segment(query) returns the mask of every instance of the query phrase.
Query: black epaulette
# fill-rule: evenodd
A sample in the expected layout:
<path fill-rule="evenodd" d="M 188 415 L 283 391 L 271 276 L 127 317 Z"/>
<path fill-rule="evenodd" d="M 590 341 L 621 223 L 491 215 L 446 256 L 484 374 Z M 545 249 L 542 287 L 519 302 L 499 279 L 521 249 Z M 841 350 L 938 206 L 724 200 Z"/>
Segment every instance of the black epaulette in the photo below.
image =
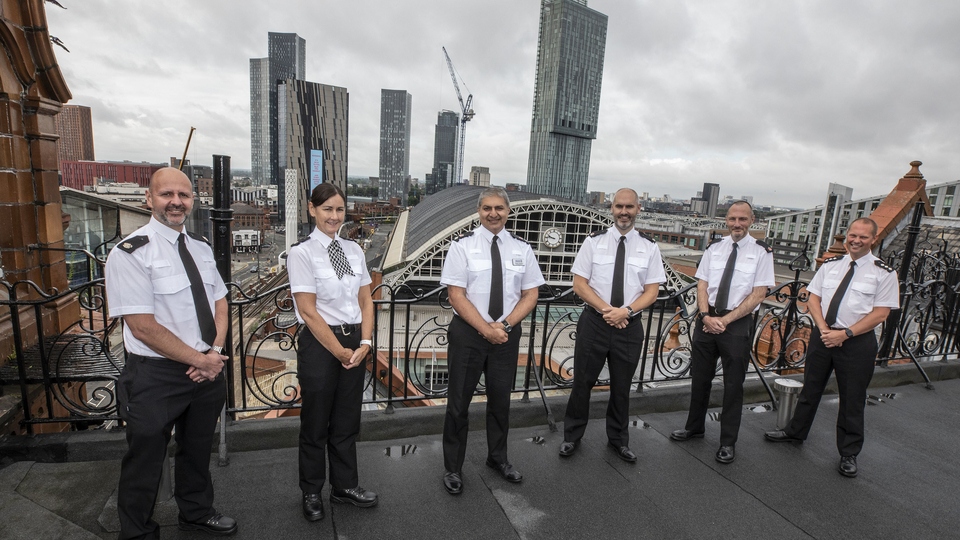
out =
<path fill-rule="evenodd" d="M 591 237 L 597 237 L 606 233 L 609 229 L 603 229 L 592 232 L 588 235 Z"/>
<path fill-rule="evenodd" d="M 831 257 L 823 260 L 823 263 L 833 262 L 841 260 L 844 256 L 842 255 L 836 255 L 838 256 Z"/>
<path fill-rule="evenodd" d="M 201 235 L 191 232 L 187 232 L 188 236 L 189 236 L 195 240 L 200 241 L 206 243 L 210 246 L 210 241 L 205 237 Z"/>
<path fill-rule="evenodd" d="M 894 268 L 890 266 L 883 261 L 879 259 L 875 259 L 875 265 L 887 271 L 888 272 L 894 272 Z"/>
<path fill-rule="evenodd" d="M 458 241 L 465 238 L 472 236 L 474 233 L 474 231 L 469 231 L 461 233 L 454 238 L 453 241 Z"/>
<path fill-rule="evenodd" d="M 723 238 L 724 237 L 720 237 L 713 240 L 709 243 L 704 251 L 705 251 L 714 245 L 720 242 L 722 242 Z"/>
<path fill-rule="evenodd" d="M 761 247 L 766 250 L 767 253 L 771 253 L 773 252 L 773 248 L 764 242 L 759 240 L 755 242 Z"/>
<path fill-rule="evenodd" d="M 655 243 L 655 240 L 649 235 L 643 232 L 639 231 L 637 231 L 641 238 L 645 239 L 652 243 Z"/>
<path fill-rule="evenodd" d="M 118 244 L 117 247 L 130 254 L 141 247 L 149 243 L 149 236 L 144 235 L 130 237 Z"/>
<path fill-rule="evenodd" d="M 513 233 L 508 231 L 508 232 L 512 238 L 519 242 L 524 244 L 528 244 L 528 242 L 523 238 Z"/>
<path fill-rule="evenodd" d="M 290 246 L 291 248 L 294 247 L 298 246 L 304 243 L 311 238 L 309 237 L 306 238 L 295 243 Z"/>

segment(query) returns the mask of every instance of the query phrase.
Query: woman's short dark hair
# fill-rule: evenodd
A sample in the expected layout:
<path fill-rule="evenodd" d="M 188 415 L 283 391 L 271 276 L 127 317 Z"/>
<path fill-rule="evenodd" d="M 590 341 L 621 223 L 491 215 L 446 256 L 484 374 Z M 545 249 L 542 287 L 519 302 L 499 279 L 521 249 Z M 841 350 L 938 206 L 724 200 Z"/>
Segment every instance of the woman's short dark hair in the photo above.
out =
<path fill-rule="evenodd" d="M 339 195 L 346 204 L 346 197 L 342 190 L 334 184 L 325 182 L 320 184 L 314 188 L 309 199 L 310 203 L 315 207 L 320 207 L 325 202 L 334 196 Z"/>

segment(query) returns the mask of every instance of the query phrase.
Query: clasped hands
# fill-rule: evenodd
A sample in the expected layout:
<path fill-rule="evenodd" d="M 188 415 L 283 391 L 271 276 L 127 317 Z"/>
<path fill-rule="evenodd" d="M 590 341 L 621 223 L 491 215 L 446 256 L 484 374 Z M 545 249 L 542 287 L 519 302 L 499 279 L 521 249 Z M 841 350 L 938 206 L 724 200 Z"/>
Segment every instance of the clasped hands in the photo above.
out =
<path fill-rule="evenodd" d="M 198 366 L 191 366 L 186 373 L 192 381 L 198 383 L 206 381 L 213 381 L 219 376 L 225 364 L 227 357 L 211 349 L 203 354 L 203 362 Z"/>
<path fill-rule="evenodd" d="M 498 322 L 489 322 L 487 328 L 485 328 L 483 332 L 479 332 L 482 337 L 492 344 L 502 344 L 508 342 L 509 336 L 504 329 L 502 322 L 496 321 Z"/>
<path fill-rule="evenodd" d="M 629 312 L 626 307 L 615 308 L 611 307 L 606 307 L 599 311 L 607 324 L 618 329 L 623 329 L 629 324 L 630 316 Z"/>
<path fill-rule="evenodd" d="M 702 319 L 704 332 L 714 334 L 722 334 L 726 329 L 726 325 L 720 317 L 716 317 L 705 315 Z"/>
<path fill-rule="evenodd" d="M 368 345 L 364 344 L 354 350 L 343 347 L 341 350 L 336 356 L 345 369 L 352 369 L 360 365 L 369 353 L 370 349 Z"/>

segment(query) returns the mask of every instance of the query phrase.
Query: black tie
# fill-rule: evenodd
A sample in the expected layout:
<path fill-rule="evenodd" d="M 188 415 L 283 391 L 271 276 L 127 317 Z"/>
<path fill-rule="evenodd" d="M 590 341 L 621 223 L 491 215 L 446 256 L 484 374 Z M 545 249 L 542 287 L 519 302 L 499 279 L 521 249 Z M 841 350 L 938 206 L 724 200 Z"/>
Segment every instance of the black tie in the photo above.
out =
<path fill-rule="evenodd" d="M 214 317 L 210 309 L 204 285 L 197 267 L 185 243 L 185 234 L 181 233 L 178 238 L 178 251 L 188 277 L 203 341 L 208 345 L 213 346 L 217 333 Z"/>
<path fill-rule="evenodd" d="M 855 261 L 851 261 L 849 270 L 845 275 L 839 285 L 837 290 L 831 300 L 825 319 L 826 324 L 831 327 L 834 326 L 842 299 L 852 280 L 855 271 L 856 265 Z"/>
<path fill-rule="evenodd" d="M 729 294 L 738 251 L 738 244 L 734 242 L 723 273 L 721 278 L 716 297 L 715 306 L 716 310 L 726 310 L 729 299 Z"/>
<path fill-rule="evenodd" d="M 498 321 L 503 313 L 503 288 L 502 265 L 500 253 L 498 246 L 498 237 L 495 235 L 492 240 L 490 253 L 492 266 L 491 281 L 491 288 L 488 309 L 488 314 L 494 321 Z"/>
<path fill-rule="evenodd" d="M 328 255 L 337 275 L 338 279 L 342 279 L 344 275 L 355 275 L 347 259 L 343 250 L 338 241 L 334 238 L 328 247 Z"/>
<path fill-rule="evenodd" d="M 611 295 L 611 306 L 615 308 L 623 307 L 624 301 L 624 277 L 625 255 L 625 236 L 621 235 L 618 245 L 615 263 Z"/>

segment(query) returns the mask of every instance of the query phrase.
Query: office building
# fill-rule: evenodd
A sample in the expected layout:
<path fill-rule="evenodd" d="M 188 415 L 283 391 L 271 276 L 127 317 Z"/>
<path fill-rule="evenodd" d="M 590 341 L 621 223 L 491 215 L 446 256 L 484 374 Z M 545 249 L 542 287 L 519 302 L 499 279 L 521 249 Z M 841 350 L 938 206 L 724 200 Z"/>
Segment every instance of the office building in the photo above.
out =
<path fill-rule="evenodd" d="M 459 182 L 454 177 L 456 173 L 454 169 L 456 158 L 458 136 L 459 116 L 455 111 L 443 110 L 438 113 L 438 118 L 435 130 L 435 141 L 434 164 L 431 172 L 426 175 L 425 183 L 426 196 L 438 192 Z"/>
<path fill-rule="evenodd" d="M 58 146 L 58 158 L 60 162 L 67 161 L 94 161 L 95 157 L 91 108 L 84 106 L 64 105 L 60 112 L 54 116 L 56 130 L 59 137 Z"/>
<path fill-rule="evenodd" d="M 278 129 L 280 134 L 278 152 L 282 169 L 296 171 L 296 180 L 298 188 L 295 193 L 288 192 L 286 182 L 278 183 L 278 206 L 280 222 L 285 222 L 286 198 L 293 197 L 300 201 L 298 222 L 302 225 L 309 223 L 306 200 L 315 185 L 324 182 L 333 183 L 346 192 L 347 184 L 349 94 L 346 88 L 287 78 L 278 85 Z"/>
<path fill-rule="evenodd" d="M 378 197 L 384 201 L 396 197 L 405 202 L 410 188 L 409 162 L 410 158 L 412 96 L 406 90 L 397 90 L 381 89 L 379 177 Z"/>
<path fill-rule="evenodd" d="M 490 173 L 488 167 L 472 166 L 469 177 L 469 185 L 489 187 L 490 185 Z"/>
<path fill-rule="evenodd" d="M 269 32 L 268 37 L 268 58 L 250 59 L 251 110 L 251 164 L 253 180 L 255 184 L 266 184 L 277 183 L 280 176 L 278 155 L 278 94 L 277 85 L 282 81 L 290 79 L 305 80 L 305 40 L 294 33 L 279 33 Z"/>
<path fill-rule="evenodd" d="M 596 139 L 607 25 L 607 16 L 587 7 L 587 0 L 542 0 L 527 179 L 527 191 L 583 201 L 586 195 L 592 139 Z"/>

